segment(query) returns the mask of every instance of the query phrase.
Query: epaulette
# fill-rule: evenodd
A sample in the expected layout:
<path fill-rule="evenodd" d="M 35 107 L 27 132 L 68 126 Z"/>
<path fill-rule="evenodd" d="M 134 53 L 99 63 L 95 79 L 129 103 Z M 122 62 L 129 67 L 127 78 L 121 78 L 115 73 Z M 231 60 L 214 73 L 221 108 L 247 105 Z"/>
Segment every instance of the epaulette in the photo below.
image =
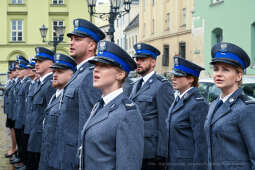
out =
<path fill-rule="evenodd" d="M 240 96 L 241 100 L 246 104 L 255 104 L 255 100 L 251 99 L 251 98 L 244 94 L 243 94 L 241 95 Z"/>
<path fill-rule="evenodd" d="M 157 79 L 163 82 L 164 81 L 168 81 L 166 78 L 160 75 L 155 76 L 157 77 Z"/>
<path fill-rule="evenodd" d="M 135 110 L 136 108 L 136 107 L 135 103 L 130 100 L 126 98 L 127 99 L 123 99 L 122 101 L 127 111 L 128 110 Z"/>

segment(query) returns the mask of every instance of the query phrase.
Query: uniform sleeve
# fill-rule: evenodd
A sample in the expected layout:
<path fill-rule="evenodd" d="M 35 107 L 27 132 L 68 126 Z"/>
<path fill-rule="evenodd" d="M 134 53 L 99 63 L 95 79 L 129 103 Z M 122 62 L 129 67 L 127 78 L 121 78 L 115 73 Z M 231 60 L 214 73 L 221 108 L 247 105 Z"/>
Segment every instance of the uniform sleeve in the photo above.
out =
<path fill-rule="evenodd" d="M 144 127 L 142 118 L 140 113 L 135 109 L 135 110 L 130 111 L 127 113 L 122 113 L 128 115 L 122 120 L 120 122 L 117 129 L 116 142 L 116 170 L 140 170 L 141 168 L 143 155 L 144 143 Z"/>
<path fill-rule="evenodd" d="M 168 116 L 168 111 L 171 105 L 174 100 L 174 93 L 172 87 L 170 83 L 166 81 L 159 89 L 156 96 L 156 101 L 158 113 L 158 139 L 157 152 L 157 156 L 163 157 L 167 158 L 168 148 L 168 134 L 166 120 Z"/>
<path fill-rule="evenodd" d="M 239 126 L 241 133 L 242 136 L 247 148 L 249 159 L 251 163 L 252 167 L 252 168 L 250 169 L 255 170 L 255 146 L 254 148 L 255 142 L 255 123 L 254 125 L 255 119 L 255 111 L 254 113 L 255 108 L 255 104 L 252 104 L 247 106 L 247 110 L 246 108 L 242 113 L 241 121 L 239 122 Z"/>
<path fill-rule="evenodd" d="M 189 116 L 193 133 L 193 140 L 195 144 L 195 150 L 193 158 L 194 158 L 194 163 L 198 163 L 198 167 L 193 167 L 193 169 L 195 169 L 202 170 L 207 168 L 204 166 L 207 160 L 207 146 L 206 139 L 204 131 L 204 125 L 205 121 L 208 111 L 209 107 L 208 103 L 207 103 L 202 100 L 195 103 L 194 104 L 190 111 Z"/>

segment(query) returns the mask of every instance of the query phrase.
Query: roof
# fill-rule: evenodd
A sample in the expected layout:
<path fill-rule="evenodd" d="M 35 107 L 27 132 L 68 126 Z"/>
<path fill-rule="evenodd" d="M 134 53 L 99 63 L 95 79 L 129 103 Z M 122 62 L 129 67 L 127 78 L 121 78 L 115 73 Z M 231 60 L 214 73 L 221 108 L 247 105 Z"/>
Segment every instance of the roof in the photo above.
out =
<path fill-rule="evenodd" d="M 134 28 L 139 26 L 139 13 L 128 25 L 124 30 L 124 32 L 126 32 Z"/>

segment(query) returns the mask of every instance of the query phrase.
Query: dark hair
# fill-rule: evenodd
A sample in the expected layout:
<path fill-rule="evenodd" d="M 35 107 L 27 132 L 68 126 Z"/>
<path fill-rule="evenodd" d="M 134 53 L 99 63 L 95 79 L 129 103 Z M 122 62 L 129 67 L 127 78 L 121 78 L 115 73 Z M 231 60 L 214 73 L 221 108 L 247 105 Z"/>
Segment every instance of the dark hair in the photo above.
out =
<path fill-rule="evenodd" d="M 198 87 L 199 86 L 198 79 L 200 78 L 196 77 L 194 77 L 194 76 L 189 74 L 185 77 L 189 78 L 193 78 L 192 87 Z"/>

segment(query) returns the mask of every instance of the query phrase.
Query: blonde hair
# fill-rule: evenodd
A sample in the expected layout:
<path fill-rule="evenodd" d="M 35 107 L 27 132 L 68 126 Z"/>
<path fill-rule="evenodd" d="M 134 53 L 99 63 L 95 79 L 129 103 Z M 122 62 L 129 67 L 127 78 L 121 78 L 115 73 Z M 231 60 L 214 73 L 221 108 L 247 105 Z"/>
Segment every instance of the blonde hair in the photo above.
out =
<path fill-rule="evenodd" d="M 234 68 L 238 74 L 241 73 L 241 79 L 238 83 L 238 86 L 241 86 L 242 84 L 243 70 L 241 67 L 234 67 Z"/>

